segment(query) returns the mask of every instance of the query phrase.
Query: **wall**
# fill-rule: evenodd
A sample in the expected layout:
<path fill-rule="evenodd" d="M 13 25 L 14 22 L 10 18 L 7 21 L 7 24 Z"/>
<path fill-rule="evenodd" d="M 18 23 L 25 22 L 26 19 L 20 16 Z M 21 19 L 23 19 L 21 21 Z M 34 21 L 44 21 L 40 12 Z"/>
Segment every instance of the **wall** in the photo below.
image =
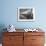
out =
<path fill-rule="evenodd" d="M 45 3 L 46 5 L 46 0 L 0 0 L 0 25 L 1 29 L 3 26 L 3 28 L 9 26 L 7 25 L 12 24 L 17 28 L 23 29 L 24 28 L 30 28 L 28 27 L 33 28 L 42 27 L 46 28 L 46 7 Z M 34 7 L 36 10 L 36 20 L 33 22 L 18 22 L 17 19 L 17 8 L 19 7 Z"/>

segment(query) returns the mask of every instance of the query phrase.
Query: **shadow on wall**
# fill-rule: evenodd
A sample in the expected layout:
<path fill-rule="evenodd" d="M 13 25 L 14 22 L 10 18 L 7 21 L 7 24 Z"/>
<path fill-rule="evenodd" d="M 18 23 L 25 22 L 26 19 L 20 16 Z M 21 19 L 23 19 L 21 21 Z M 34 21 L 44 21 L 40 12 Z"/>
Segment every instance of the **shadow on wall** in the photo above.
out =
<path fill-rule="evenodd" d="M 2 36 L 3 36 L 2 32 L 4 32 L 7 31 L 2 29 L 6 28 L 4 24 L 0 24 L 0 43 L 2 43 Z"/>

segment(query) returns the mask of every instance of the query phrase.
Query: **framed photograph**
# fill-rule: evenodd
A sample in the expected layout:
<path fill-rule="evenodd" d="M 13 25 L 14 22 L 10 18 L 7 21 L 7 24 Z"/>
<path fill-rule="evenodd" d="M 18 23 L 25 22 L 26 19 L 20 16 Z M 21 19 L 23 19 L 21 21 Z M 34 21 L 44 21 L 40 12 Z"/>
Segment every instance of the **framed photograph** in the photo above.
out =
<path fill-rule="evenodd" d="M 18 10 L 18 21 L 35 21 L 35 8 L 27 7 L 19 7 Z"/>

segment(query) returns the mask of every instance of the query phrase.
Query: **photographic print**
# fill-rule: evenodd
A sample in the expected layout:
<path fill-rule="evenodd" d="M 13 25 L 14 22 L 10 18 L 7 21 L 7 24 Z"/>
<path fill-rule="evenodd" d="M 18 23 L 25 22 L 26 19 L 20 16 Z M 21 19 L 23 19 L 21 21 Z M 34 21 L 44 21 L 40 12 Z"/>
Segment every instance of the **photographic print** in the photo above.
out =
<path fill-rule="evenodd" d="M 35 19 L 35 8 L 27 7 L 19 7 L 18 10 L 18 21 L 34 21 Z"/>

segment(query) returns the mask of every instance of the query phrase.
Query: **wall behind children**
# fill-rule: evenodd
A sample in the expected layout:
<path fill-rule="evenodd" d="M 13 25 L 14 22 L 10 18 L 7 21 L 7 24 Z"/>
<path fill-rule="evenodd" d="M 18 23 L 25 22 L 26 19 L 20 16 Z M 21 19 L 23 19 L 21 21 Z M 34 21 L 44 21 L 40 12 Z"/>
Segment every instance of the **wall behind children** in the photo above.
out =
<path fill-rule="evenodd" d="M 15 26 L 15 28 L 17 28 L 18 29 L 19 28 L 19 29 L 24 29 L 24 28 L 37 28 L 37 27 L 43 27 L 43 28 L 46 28 L 46 0 L 0 0 L 0 29 L 1 29 L 8 26 L 9 24 L 13 24 Z M 17 21 L 17 9 L 18 7 L 34 7 L 35 9 L 36 16 L 35 16 L 36 18 L 35 18 L 35 21 L 32 22 L 31 20 L 30 22 L 19 22 Z M 1 30 L 0 31 L 1 31 Z"/>

